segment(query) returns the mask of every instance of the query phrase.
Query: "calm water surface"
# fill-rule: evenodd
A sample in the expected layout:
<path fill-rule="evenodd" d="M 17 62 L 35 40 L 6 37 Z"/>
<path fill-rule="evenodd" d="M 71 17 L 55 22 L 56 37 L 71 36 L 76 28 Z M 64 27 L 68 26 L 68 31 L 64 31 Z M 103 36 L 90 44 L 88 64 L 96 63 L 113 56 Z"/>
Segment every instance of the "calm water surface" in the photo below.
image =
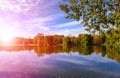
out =
<path fill-rule="evenodd" d="M 90 54 L 84 54 L 74 50 L 74 51 L 71 50 L 67 52 L 64 51 L 66 50 L 59 50 L 52 52 L 53 50 L 46 53 L 45 52 L 37 51 L 33 49 L 34 50 L 7 50 L 5 49 L 0 51 L 0 78 L 120 78 L 120 64 L 117 60 L 120 58 L 116 58 L 116 59 L 109 55 L 112 55 L 112 54 L 106 54 L 105 53 L 103 58 L 103 53 L 99 52 L 97 48 L 96 52 L 90 52 Z M 114 56 L 119 57 L 117 56 L 113 54 Z M 61 49 L 60 47 L 59 49 Z"/>

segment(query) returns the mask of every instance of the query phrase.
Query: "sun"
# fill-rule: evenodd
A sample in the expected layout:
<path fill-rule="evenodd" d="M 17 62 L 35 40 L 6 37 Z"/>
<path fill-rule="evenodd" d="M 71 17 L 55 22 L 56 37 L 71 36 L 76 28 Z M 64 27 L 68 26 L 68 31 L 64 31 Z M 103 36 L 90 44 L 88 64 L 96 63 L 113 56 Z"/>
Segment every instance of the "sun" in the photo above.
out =
<path fill-rule="evenodd" d="M 15 32 L 13 32 L 12 28 L 2 27 L 0 30 L 0 41 L 3 43 L 10 43 L 15 35 Z"/>
<path fill-rule="evenodd" d="M 4 32 L 4 34 L 0 34 L 0 40 L 3 42 L 10 42 L 11 41 L 13 37 L 11 36 L 13 35 L 7 32 Z"/>

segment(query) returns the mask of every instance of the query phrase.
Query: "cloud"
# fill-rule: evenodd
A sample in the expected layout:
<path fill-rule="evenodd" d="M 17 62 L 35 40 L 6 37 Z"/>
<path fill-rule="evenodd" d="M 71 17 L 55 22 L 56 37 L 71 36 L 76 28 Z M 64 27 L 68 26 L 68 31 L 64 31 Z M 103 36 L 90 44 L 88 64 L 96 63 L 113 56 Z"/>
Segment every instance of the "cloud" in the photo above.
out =
<path fill-rule="evenodd" d="M 78 35 L 76 34 L 85 32 L 82 30 L 84 29 L 80 23 L 81 23 L 81 21 L 77 22 L 72 20 L 66 20 L 65 17 L 66 16 L 60 9 L 58 5 L 58 2 L 59 0 L 27 0 L 0 0 L 0 20 L 3 20 L 3 24 L 4 22 L 6 23 L 12 27 L 16 29 L 14 30 L 19 32 L 18 33 L 21 37 L 21 35 L 28 36 L 32 36 L 37 34 L 38 33 L 42 32 L 44 34 L 59 34 L 68 35 L 72 34 L 73 35 Z M 12 21 L 11 19 L 12 17 Z"/>
<path fill-rule="evenodd" d="M 81 19 L 78 23 L 77 21 L 68 22 L 56 25 L 52 26 L 55 27 L 60 28 L 73 26 L 78 25 L 83 21 Z"/>
<path fill-rule="evenodd" d="M 50 30 L 51 24 L 50 26 L 51 22 L 53 22 L 63 16 L 63 14 L 54 14 L 56 15 L 52 15 L 44 17 L 40 17 L 34 18 L 27 20 L 22 23 L 25 27 L 23 28 L 26 28 L 30 30 L 33 30 L 38 28 L 38 29 L 47 31 Z M 38 30 L 38 32 L 39 32 L 39 31 Z"/>
<path fill-rule="evenodd" d="M 84 27 L 78 27 L 76 28 L 71 28 L 73 29 L 68 28 L 59 30 L 60 29 L 53 31 L 51 31 L 51 34 L 55 34 L 54 33 L 58 34 L 63 35 L 63 34 L 67 36 L 69 35 L 74 36 L 78 36 L 78 34 L 86 33 L 88 32 L 84 31 Z"/>
<path fill-rule="evenodd" d="M 50 32 L 50 34 L 54 34 L 54 33 L 58 34 L 63 35 L 63 34 L 67 36 L 68 35 L 74 36 L 78 36 L 78 34 L 85 33 L 87 33 L 84 29 L 83 25 L 79 23 L 83 22 L 82 21 L 81 19 L 78 23 L 77 21 L 72 21 L 58 24 L 51 26 L 53 28 Z"/>
<path fill-rule="evenodd" d="M 11 12 L 19 13 L 24 14 L 30 16 L 35 16 L 41 14 L 48 14 L 48 12 L 51 12 L 53 9 L 52 10 L 50 9 L 57 5 L 57 2 L 59 1 L 55 0 L 50 0 L 52 1 L 46 0 L 0 0 L 0 11 Z M 50 10 L 51 10 L 51 11 L 47 11 Z"/>
<path fill-rule="evenodd" d="M 0 9 L 6 11 L 4 10 L 8 10 L 16 12 L 25 12 L 31 10 L 31 9 L 39 4 L 41 0 L 0 0 Z"/>
<path fill-rule="evenodd" d="M 24 22 L 35 23 L 39 23 L 37 22 L 44 24 L 50 21 L 51 22 L 52 20 L 52 22 L 58 19 L 60 19 L 58 18 L 65 16 L 62 14 L 58 14 L 60 13 L 52 15 L 41 17 L 43 16 L 35 17 L 34 17 Z"/>

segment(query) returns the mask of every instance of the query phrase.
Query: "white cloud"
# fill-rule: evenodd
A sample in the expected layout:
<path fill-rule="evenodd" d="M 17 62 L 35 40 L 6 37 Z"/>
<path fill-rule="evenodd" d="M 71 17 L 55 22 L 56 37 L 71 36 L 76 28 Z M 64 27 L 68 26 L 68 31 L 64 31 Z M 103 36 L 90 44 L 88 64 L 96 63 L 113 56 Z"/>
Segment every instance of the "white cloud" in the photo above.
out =
<path fill-rule="evenodd" d="M 81 21 L 78 22 L 74 21 L 69 22 L 65 20 L 65 14 L 61 12 L 57 4 L 59 0 L 28 0 L 0 0 L 0 16 L 1 14 L 0 20 L 3 20 L 3 23 L 5 20 L 5 24 L 7 21 L 7 24 L 16 29 L 14 30 L 17 31 L 18 31 L 19 35 L 33 36 L 33 34 L 35 35 L 40 32 L 47 34 L 55 34 L 76 35 L 79 33 L 83 33 L 84 32 L 82 27 L 78 28 L 78 26 L 76 29 L 76 26 L 80 25 Z M 25 14 L 24 13 L 23 15 L 24 11 L 30 11 Z M 58 24 L 61 22 L 67 22 L 65 23 Z M 65 28 L 65 29 L 62 28 L 66 27 Z M 12 21 L 11 19 L 12 17 Z"/>
<path fill-rule="evenodd" d="M 55 34 L 69 36 L 67 35 L 72 36 L 78 36 L 78 34 L 87 33 L 84 29 L 84 27 L 76 27 L 78 28 L 74 28 L 70 29 L 71 28 L 57 30 L 53 31 L 52 29 L 49 33 L 50 34 Z"/>
<path fill-rule="evenodd" d="M 33 7 L 38 6 L 38 5 L 41 0 L 0 0 L 0 9 L 5 11 L 10 10 L 16 12 L 25 12 L 31 10 Z"/>
<path fill-rule="evenodd" d="M 51 21 L 56 21 L 54 20 L 58 19 L 64 15 L 62 14 L 54 14 L 56 15 L 52 15 L 44 17 L 40 17 L 32 18 L 27 21 L 24 22 L 34 23 L 38 23 L 38 22 L 43 24 L 48 22 Z"/>
<path fill-rule="evenodd" d="M 31 31 L 37 28 L 42 30 L 46 30 L 44 31 L 49 30 L 50 30 L 50 24 L 49 26 L 45 24 L 49 22 L 50 22 L 50 23 L 60 18 L 61 17 L 63 17 L 63 14 L 54 14 L 56 15 L 52 15 L 44 17 L 30 18 L 32 19 L 27 20 L 22 23 L 25 27 L 23 28 L 26 28 L 30 30 Z"/>
<path fill-rule="evenodd" d="M 79 22 L 75 21 L 64 23 L 52 26 L 55 27 L 60 28 L 64 27 L 68 27 L 78 25 L 83 21 L 81 19 Z"/>

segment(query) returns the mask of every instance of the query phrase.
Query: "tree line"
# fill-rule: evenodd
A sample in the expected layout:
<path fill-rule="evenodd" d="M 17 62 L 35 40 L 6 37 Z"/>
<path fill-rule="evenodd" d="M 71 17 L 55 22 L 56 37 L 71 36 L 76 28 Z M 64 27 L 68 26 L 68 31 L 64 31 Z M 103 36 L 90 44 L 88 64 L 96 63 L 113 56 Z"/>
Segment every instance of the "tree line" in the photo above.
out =
<path fill-rule="evenodd" d="M 120 30 L 112 29 L 111 29 L 105 34 L 80 34 L 77 36 L 72 36 L 56 35 L 45 35 L 41 33 L 39 33 L 35 36 L 33 38 L 29 38 L 17 37 L 12 40 L 10 44 L 12 45 L 33 46 L 44 46 L 44 47 L 53 45 L 58 46 L 60 46 L 58 45 L 66 47 L 80 45 L 80 46 L 95 45 L 103 45 L 107 47 L 107 48 L 111 48 L 111 49 L 113 48 L 119 50 L 120 46 L 120 36 L 119 34 Z M 0 43 L 1 43 L 0 45 L 3 46 L 4 44 L 3 45 L 1 41 Z"/>
<path fill-rule="evenodd" d="M 47 35 L 45 36 L 44 34 L 40 33 L 35 36 L 32 41 L 34 43 L 39 45 L 37 46 L 44 46 L 59 45 L 66 46 L 66 47 L 79 45 L 83 46 L 90 45 L 103 45 L 107 47 L 107 48 L 111 48 L 111 49 L 113 48 L 119 50 L 120 50 L 119 47 L 120 49 L 120 37 L 119 33 L 120 35 L 120 30 L 118 29 L 110 28 L 112 29 L 110 29 L 105 33 L 107 34 L 80 34 L 77 36 L 72 36 L 56 35 Z"/>

